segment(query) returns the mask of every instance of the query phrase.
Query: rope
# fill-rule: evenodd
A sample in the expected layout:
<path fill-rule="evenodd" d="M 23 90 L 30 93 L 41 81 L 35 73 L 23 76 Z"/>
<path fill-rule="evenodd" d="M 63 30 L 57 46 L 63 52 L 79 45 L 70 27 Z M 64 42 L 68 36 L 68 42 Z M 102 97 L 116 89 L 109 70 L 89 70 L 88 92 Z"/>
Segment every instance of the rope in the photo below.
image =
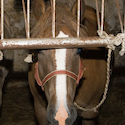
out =
<path fill-rule="evenodd" d="M 116 49 L 114 48 L 116 47 L 112 44 L 110 44 L 111 38 L 114 36 L 112 35 L 108 35 L 104 30 L 103 32 L 104 18 L 104 0 L 102 0 L 102 6 L 101 21 L 101 28 L 98 26 L 100 28 L 99 30 L 98 28 L 98 32 L 97 30 L 99 36 L 102 38 L 107 39 L 107 40 L 109 44 L 107 47 L 109 48 L 108 51 L 107 66 L 106 81 L 105 87 L 102 99 L 95 107 L 91 108 L 85 108 L 81 107 L 75 102 L 74 101 L 74 105 L 79 109 L 83 111 L 92 111 L 97 112 L 97 110 L 104 102 L 106 100 L 108 89 L 109 84 L 110 80 L 110 70 L 111 72 L 110 68 L 111 54 L 112 50 Z M 96 1 L 96 5 L 97 3 L 99 1 Z M 98 21 L 100 21 L 99 20 L 98 17 L 97 17 Z M 100 12 L 97 10 L 98 13 Z M 96 8 L 98 9 L 98 7 Z M 98 15 L 97 13 L 97 16 L 98 16 Z M 99 26 L 99 22 L 98 23 Z"/>
<path fill-rule="evenodd" d="M 108 43 L 107 48 L 112 48 L 112 50 L 115 50 L 115 46 L 120 46 L 118 45 L 122 44 L 122 48 L 120 52 L 119 51 L 120 56 L 123 56 L 125 53 L 125 33 L 120 33 L 115 36 L 113 34 L 109 34 L 109 35 L 104 31 L 102 32 L 99 30 L 97 31 L 99 36 L 102 38 L 107 40 L 109 44 Z"/>
<path fill-rule="evenodd" d="M 112 50 L 115 50 L 115 46 L 117 46 L 121 44 L 122 42 L 122 48 L 120 52 L 119 51 L 120 55 L 124 55 L 125 51 L 125 33 L 120 33 L 116 35 L 118 36 L 114 36 L 113 34 L 108 35 L 104 30 L 103 32 L 103 28 L 102 25 L 103 27 L 104 13 L 104 0 L 102 0 L 102 7 L 101 22 L 101 29 L 98 25 L 99 29 L 97 32 L 99 36 L 103 39 L 106 39 L 107 40 L 109 44 L 107 45 L 108 51 L 107 66 L 106 81 L 105 87 L 102 99 L 95 107 L 91 108 L 84 108 L 80 106 L 75 102 L 74 103 L 75 106 L 79 109 L 83 111 L 92 111 L 97 112 L 97 110 L 104 102 L 106 100 L 108 89 L 109 84 L 110 80 L 110 73 L 111 69 L 110 68 L 111 56 Z M 97 0 L 96 3 L 97 5 Z M 98 20 L 99 22 L 99 19 Z"/>
<path fill-rule="evenodd" d="M 120 52 L 119 51 L 120 56 L 123 56 L 125 54 L 125 33 L 121 35 L 124 35 L 121 39 L 123 40 L 122 44 L 122 48 Z"/>
<path fill-rule="evenodd" d="M 74 105 L 79 109 L 83 111 L 90 111 L 99 112 L 97 110 L 104 102 L 106 100 L 108 89 L 109 84 L 110 80 L 110 71 L 111 71 L 110 67 L 111 55 L 112 50 L 110 47 L 108 50 L 107 66 L 107 75 L 106 73 L 107 77 L 106 75 L 106 81 L 104 93 L 102 99 L 99 103 L 99 104 L 92 108 L 85 108 L 81 107 L 75 102 L 74 101 Z"/>
<path fill-rule="evenodd" d="M 124 32 L 124 37 L 123 35 L 124 39 L 123 37 L 122 48 L 120 52 L 119 51 L 120 56 L 123 56 L 125 53 L 125 0 L 124 2 L 124 7 L 123 5 L 124 11 L 124 30 L 123 28 Z"/>

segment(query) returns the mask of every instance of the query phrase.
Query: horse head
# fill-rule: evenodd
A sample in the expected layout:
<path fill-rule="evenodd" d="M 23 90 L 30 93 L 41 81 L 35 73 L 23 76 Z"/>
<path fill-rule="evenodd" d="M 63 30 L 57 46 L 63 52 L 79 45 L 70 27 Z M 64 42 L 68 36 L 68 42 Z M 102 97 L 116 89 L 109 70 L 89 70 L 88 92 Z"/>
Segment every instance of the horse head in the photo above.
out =
<path fill-rule="evenodd" d="M 48 102 L 47 111 L 47 117 L 49 121 L 53 124 L 60 120 L 64 120 L 63 122 L 65 123 L 65 118 L 66 120 L 66 124 L 72 124 L 75 120 L 77 116 L 77 114 L 73 104 L 76 87 L 77 86 L 76 81 L 77 76 L 79 69 L 79 55 L 77 54 L 77 50 L 69 49 L 57 49 L 55 50 L 41 50 L 43 51 L 38 54 L 38 72 L 42 81 L 43 85 L 41 84 L 40 84 L 43 88 L 45 92 L 46 97 Z M 46 79 L 45 81 L 43 80 Z"/>
<path fill-rule="evenodd" d="M 72 49 L 72 48 L 68 49 L 52 49 L 40 50 L 38 54 L 38 62 L 36 66 L 36 75 L 35 75 L 37 83 L 41 86 L 45 93 L 47 101 L 48 101 L 47 110 L 47 117 L 48 121 L 52 124 L 58 124 L 64 125 L 62 124 L 71 125 L 76 120 L 77 114 L 76 110 L 73 103 L 77 85 L 82 75 L 80 59 L 77 48 Z M 67 3 L 61 1 L 57 1 L 56 8 L 56 36 L 57 38 L 68 37 L 76 37 L 77 32 L 76 31 L 77 24 L 76 21 L 76 10 L 73 8 L 77 5 L 76 1 L 70 5 L 71 1 L 70 1 L 68 6 L 64 6 Z M 34 0 L 34 12 L 37 19 L 39 19 L 38 22 L 32 31 L 32 37 L 35 38 L 51 38 L 52 36 L 52 23 L 51 8 L 50 4 L 45 5 L 47 4 L 42 0 Z M 87 36 L 86 27 L 82 26 L 80 28 L 80 36 Z M 72 5 L 72 9 L 67 7 Z M 84 1 L 80 2 L 84 4 Z"/>

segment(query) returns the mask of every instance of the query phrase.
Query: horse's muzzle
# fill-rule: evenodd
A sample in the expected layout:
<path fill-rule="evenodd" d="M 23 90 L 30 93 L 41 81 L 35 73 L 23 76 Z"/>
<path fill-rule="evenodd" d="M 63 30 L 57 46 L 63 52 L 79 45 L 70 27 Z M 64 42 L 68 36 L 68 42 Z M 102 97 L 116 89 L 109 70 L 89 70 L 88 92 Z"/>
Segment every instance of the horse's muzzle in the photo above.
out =
<path fill-rule="evenodd" d="M 65 121 L 65 124 L 64 125 L 73 125 L 73 124 L 75 121 L 77 117 L 77 113 L 76 110 L 74 106 L 70 106 L 69 108 L 68 117 Z M 51 107 L 48 107 L 47 110 L 47 118 L 49 122 L 53 125 L 61 125 L 63 124 L 59 124 L 59 121 L 55 120 L 55 114 L 56 114 L 55 110 L 56 112 L 55 108 Z"/>

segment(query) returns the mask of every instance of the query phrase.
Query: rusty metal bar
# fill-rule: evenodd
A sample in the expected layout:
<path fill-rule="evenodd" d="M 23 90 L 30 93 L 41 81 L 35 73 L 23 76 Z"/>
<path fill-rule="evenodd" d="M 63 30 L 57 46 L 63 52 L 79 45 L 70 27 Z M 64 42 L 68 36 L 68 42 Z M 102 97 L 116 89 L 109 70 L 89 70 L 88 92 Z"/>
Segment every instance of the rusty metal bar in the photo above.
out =
<path fill-rule="evenodd" d="M 53 0 L 51 1 L 52 7 L 51 5 L 52 9 L 52 34 L 54 39 L 55 37 L 55 0 Z"/>
<path fill-rule="evenodd" d="M 106 39 L 103 39 L 99 37 L 87 37 L 83 38 L 79 37 L 76 38 L 72 37 L 74 38 L 69 37 L 71 38 L 40 38 L 24 39 L 6 39 L 0 40 L 0 49 L 37 49 L 58 48 L 74 48 L 79 47 L 77 48 L 86 47 L 105 47 L 110 44 L 108 42 Z"/>
<path fill-rule="evenodd" d="M 30 2 L 31 1 L 27 0 L 27 14 L 26 16 L 26 12 L 24 0 L 22 0 L 23 10 L 25 23 L 26 37 L 26 38 L 30 38 Z"/>
<path fill-rule="evenodd" d="M 25 27 L 26 34 L 26 38 L 28 38 L 27 29 L 28 31 L 27 27 L 27 23 L 26 14 L 25 4 L 24 0 L 22 0 L 23 11 L 24 15 Z"/>
<path fill-rule="evenodd" d="M 124 34 L 125 32 L 125 0 L 124 3 L 124 7 L 123 5 L 124 13 Z"/>
<path fill-rule="evenodd" d="M 124 32 L 123 29 L 123 25 L 121 16 L 120 11 L 119 4 L 118 0 L 116 0 L 117 7 L 119 19 L 121 30 L 122 34 Z"/>
<path fill-rule="evenodd" d="M 78 0 L 78 4 L 77 13 L 77 37 L 79 37 L 79 34 L 80 30 L 79 32 L 80 28 L 80 0 Z"/>
<path fill-rule="evenodd" d="M 27 0 L 27 37 L 30 38 L 30 0 Z"/>
<path fill-rule="evenodd" d="M 1 40 L 4 39 L 4 4 L 3 0 L 1 0 Z"/>
<path fill-rule="evenodd" d="M 98 25 L 98 30 L 100 30 L 100 18 L 99 11 L 99 7 L 98 0 L 96 0 L 96 9 L 97 19 L 98 23 L 97 21 Z"/>
<path fill-rule="evenodd" d="M 105 0 L 102 0 L 102 4 L 101 17 L 101 35 L 103 31 L 104 21 L 104 4 Z"/>

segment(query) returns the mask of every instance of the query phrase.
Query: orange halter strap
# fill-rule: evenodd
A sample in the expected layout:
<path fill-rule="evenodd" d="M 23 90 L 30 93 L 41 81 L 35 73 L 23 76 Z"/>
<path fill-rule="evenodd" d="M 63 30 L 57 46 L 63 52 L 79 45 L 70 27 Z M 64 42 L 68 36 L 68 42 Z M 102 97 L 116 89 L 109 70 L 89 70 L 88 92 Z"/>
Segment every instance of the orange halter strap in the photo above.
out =
<path fill-rule="evenodd" d="M 80 60 L 79 71 L 78 76 L 74 73 L 70 71 L 66 70 L 55 70 L 46 75 L 42 81 L 40 79 L 38 71 L 38 61 L 35 65 L 35 78 L 39 86 L 41 86 L 44 91 L 44 88 L 43 88 L 47 81 L 48 81 L 53 77 L 57 75 L 64 74 L 70 77 L 76 81 L 77 81 L 77 84 L 79 84 L 79 82 L 83 75 L 84 71 L 83 68 L 84 70 L 82 63 L 81 58 Z"/>

